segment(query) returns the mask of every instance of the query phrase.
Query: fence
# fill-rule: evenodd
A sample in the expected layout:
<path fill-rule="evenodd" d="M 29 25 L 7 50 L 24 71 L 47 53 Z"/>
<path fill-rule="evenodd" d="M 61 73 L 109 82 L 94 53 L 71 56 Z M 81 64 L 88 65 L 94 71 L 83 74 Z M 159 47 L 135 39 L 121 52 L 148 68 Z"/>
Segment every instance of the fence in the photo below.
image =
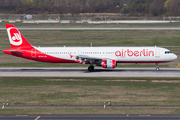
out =
<path fill-rule="evenodd" d="M 12 23 L 14 22 L 31 23 L 92 23 L 90 24 L 95 23 L 163 23 L 176 22 L 180 22 L 180 18 L 179 16 L 167 17 L 159 16 L 161 17 L 149 17 L 143 16 L 137 17 L 121 15 L 114 14 L 112 15 L 99 14 L 95 15 L 92 14 L 88 15 L 73 15 L 75 16 L 69 15 L 60 16 L 58 15 L 32 15 L 32 19 L 27 19 L 24 14 L 20 14 L 18 15 L 0 15 L 0 22 L 8 22 Z"/>

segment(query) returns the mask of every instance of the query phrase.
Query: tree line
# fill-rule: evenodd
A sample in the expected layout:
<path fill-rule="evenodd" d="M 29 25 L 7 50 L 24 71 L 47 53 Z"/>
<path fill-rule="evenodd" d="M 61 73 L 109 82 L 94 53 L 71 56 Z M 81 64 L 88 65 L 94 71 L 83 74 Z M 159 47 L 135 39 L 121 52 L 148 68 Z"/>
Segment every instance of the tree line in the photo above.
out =
<path fill-rule="evenodd" d="M 64 14 L 69 13 L 73 14 L 84 13 L 119 13 L 126 14 L 134 16 L 142 15 L 146 15 L 159 16 L 159 15 L 174 16 L 180 15 L 180 0 L 0 0 L 0 13 L 19 14 Z"/>

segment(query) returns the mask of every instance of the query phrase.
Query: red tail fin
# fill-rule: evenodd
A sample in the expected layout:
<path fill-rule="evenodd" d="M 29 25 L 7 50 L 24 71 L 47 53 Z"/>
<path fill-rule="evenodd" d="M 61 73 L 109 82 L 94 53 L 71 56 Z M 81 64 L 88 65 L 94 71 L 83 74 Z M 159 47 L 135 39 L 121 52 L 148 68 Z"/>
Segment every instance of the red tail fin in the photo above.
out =
<path fill-rule="evenodd" d="M 25 47 L 25 48 L 28 47 L 32 47 L 30 43 L 29 45 L 29 43 L 18 30 L 19 29 L 15 29 L 17 28 L 12 24 L 6 24 L 6 27 L 10 43 L 12 48 Z"/>

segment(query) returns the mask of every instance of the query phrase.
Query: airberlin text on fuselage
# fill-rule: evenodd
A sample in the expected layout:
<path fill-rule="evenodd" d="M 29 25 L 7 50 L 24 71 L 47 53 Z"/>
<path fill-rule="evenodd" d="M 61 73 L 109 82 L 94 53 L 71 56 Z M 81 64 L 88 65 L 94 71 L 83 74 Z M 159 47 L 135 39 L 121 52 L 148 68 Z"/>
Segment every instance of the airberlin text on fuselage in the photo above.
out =
<path fill-rule="evenodd" d="M 126 55 L 130 57 L 135 56 L 135 57 L 144 56 L 154 56 L 154 51 L 146 49 L 140 50 L 142 51 L 137 50 L 133 51 L 129 49 L 125 50 L 122 49 L 120 52 L 119 50 L 115 52 L 115 55 L 118 57 L 122 56 L 126 56 Z"/>

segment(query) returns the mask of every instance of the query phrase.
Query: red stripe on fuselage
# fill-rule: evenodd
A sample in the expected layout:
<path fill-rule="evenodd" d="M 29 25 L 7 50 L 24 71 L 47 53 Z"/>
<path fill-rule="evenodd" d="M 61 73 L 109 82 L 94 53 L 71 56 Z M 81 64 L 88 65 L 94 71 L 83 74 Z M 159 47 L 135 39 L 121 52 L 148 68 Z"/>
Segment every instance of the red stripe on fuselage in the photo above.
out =
<path fill-rule="evenodd" d="M 163 63 L 170 62 L 172 61 L 117 61 L 117 63 Z"/>

